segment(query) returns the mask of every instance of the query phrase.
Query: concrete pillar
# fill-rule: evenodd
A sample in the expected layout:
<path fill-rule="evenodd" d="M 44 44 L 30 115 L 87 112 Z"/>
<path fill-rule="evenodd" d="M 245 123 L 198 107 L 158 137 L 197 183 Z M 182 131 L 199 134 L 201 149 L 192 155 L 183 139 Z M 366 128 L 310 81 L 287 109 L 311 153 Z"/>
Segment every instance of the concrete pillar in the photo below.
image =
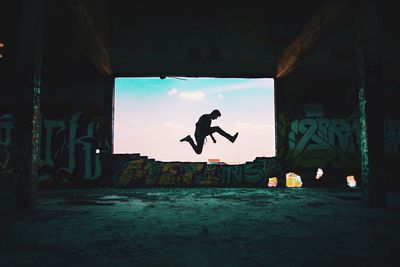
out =
<path fill-rule="evenodd" d="M 364 202 L 368 207 L 386 207 L 385 184 L 384 159 L 384 118 L 382 97 L 383 85 L 382 80 L 381 53 L 379 33 L 378 8 L 376 0 L 368 0 L 360 2 L 360 7 L 356 25 L 357 37 L 357 49 L 359 84 L 360 128 L 361 164 Z"/>
<path fill-rule="evenodd" d="M 20 24 L 18 58 L 18 81 L 16 81 L 17 91 L 17 103 L 15 107 L 15 128 L 14 171 L 16 202 L 16 209 L 22 211 L 31 211 L 35 209 L 37 198 L 36 186 L 37 166 L 39 155 L 40 125 L 40 93 L 41 79 L 42 57 L 42 40 L 43 30 L 44 0 L 20 0 Z"/>

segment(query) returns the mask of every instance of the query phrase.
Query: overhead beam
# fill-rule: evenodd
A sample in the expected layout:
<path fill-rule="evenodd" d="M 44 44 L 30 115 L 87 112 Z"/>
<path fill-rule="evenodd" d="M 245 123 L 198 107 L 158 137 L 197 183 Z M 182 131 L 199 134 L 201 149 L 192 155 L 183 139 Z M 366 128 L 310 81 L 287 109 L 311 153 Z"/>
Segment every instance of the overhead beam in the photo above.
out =
<path fill-rule="evenodd" d="M 287 75 L 296 67 L 298 63 L 308 55 L 323 39 L 334 27 L 349 7 L 349 3 L 341 1 L 339 2 L 326 2 L 321 8 L 311 19 L 302 31 L 282 53 L 278 61 L 276 73 L 277 78 L 283 77 Z"/>
<path fill-rule="evenodd" d="M 111 45 L 106 33 L 97 25 L 94 18 L 85 5 L 85 1 L 69 0 L 61 0 L 59 1 L 48 1 L 49 5 L 48 7 L 51 15 L 64 27 L 67 33 L 72 40 L 82 51 L 93 65 L 104 75 L 112 75 L 111 60 Z"/>

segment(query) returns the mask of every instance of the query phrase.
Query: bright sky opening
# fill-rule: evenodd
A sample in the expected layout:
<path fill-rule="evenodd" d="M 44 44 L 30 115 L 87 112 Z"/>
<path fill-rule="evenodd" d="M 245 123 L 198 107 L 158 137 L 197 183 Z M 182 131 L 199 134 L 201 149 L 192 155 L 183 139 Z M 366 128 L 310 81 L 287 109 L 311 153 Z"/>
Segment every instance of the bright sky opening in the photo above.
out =
<path fill-rule="evenodd" d="M 167 162 L 172 161 L 206 162 L 210 159 L 217 159 L 228 164 L 239 164 L 252 161 L 257 157 L 268 157 L 275 156 L 274 83 L 274 79 L 260 78 L 255 79 L 235 78 L 206 78 L 166 77 L 165 79 L 155 78 L 115 78 L 114 148 L 114 153 L 139 153 L 144 156 Z M 214 143 L 208 136 L 201 155 L 195 153 L 189 143 L 178 141 L 189 134 L 194 138 L 195 124 L 201 115 L 210 113 L 217 108 L 221 113 L 221 117 L 213 120 L 211 126 L 219 126 L 224 130 L 232 135 L 239 131 L 238 139 L 233 143 L 216 133 L 212 134 L 218 142 Z"/>

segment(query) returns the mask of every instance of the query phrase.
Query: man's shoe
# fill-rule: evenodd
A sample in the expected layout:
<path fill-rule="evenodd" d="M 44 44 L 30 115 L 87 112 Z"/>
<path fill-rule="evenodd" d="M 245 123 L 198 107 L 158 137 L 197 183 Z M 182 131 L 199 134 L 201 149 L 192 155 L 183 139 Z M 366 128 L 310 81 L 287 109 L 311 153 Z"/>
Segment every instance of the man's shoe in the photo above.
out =
<path fill-rule="evenodd" d="M 180 142 L 184 142 L 185 141 L 189 142 L 190 138 L 191 139 L 190 135 L 189 135 L 185 137 L 180 140 Z"/>
<path fill-rule="evenodd" d="M 231 142 L 234 143 L 237 138 L 239 133 L 238 132 L 232 137 Z"/>

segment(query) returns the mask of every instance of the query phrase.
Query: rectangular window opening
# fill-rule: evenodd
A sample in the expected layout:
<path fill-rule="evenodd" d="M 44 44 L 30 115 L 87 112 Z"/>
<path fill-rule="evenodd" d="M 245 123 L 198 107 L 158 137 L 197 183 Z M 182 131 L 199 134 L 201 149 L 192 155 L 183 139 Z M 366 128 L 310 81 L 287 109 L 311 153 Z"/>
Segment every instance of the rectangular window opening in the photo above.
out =
<path fill-rule="evenodd" d="M 211 164 L 242 164 L 253 160 L 257 157 L 270 157 L 275 156 L 275 124 L 274 79 L 268 78 L 209 78 L 167 77 L 162 79 L 158 77 L 144 78 L 137 77 L 133 78 L 115 78 L 114 123 L 114 153 L 136 153 L 152 159 L 168 162 L 176 161 L 183 162 L 207 162 Z M 195 134 L 196 123 L 203 114 L 210 114 L 214 110 L 219 110 L 221 116 L 211 121 L 211 127 L 218 126 L 232 136 L 238 131 L 237 139 L 233 142 L 217 132 L 213 133 L 216 143 L 212 140 L 211 136 L 206 136 L 201 154 L 197 154 L 188 141 L 179 141 L 189 134 L 196 144 Z"/>

